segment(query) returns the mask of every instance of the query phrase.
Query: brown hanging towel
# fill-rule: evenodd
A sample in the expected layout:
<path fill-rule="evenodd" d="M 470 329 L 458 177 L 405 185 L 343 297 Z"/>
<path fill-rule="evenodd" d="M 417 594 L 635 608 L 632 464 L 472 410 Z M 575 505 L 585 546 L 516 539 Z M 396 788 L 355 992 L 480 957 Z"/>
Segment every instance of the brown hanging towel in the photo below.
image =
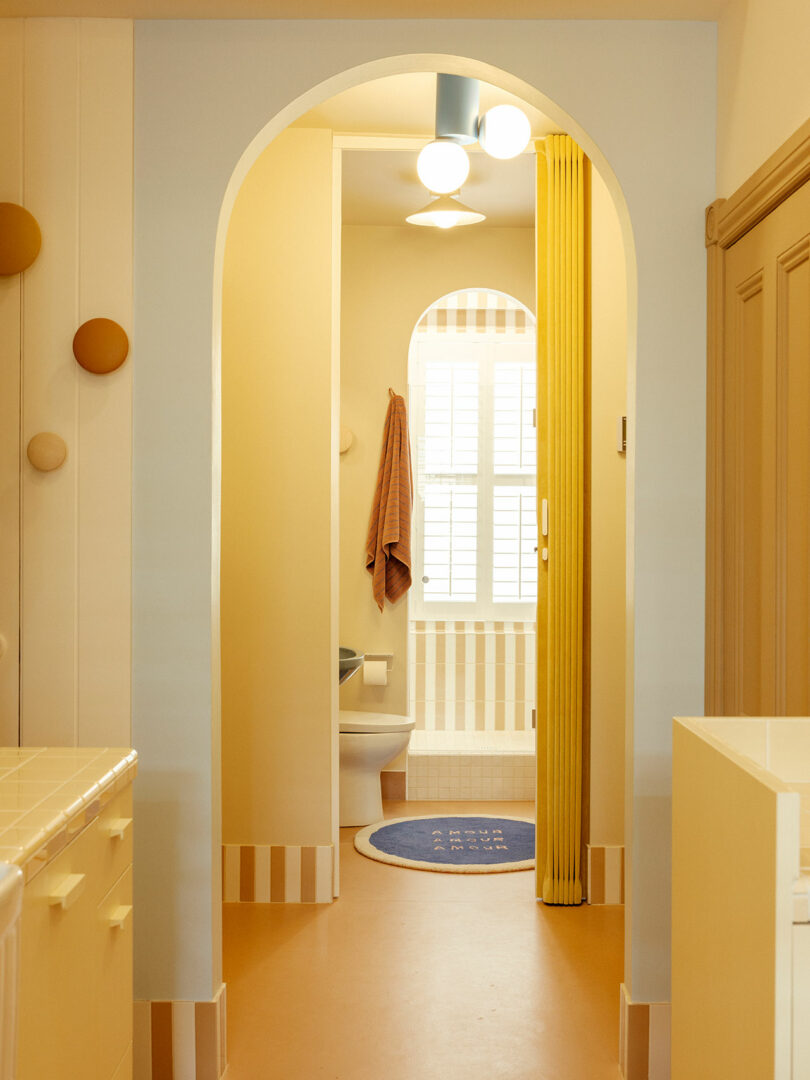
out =
<path fill-rule="evenodd" d="M 410 540 L 413 491 L 411 459 L 405 401 L 389 387 L 390 400 L 385 420 L 382 451 L 366 547 L 366 567 L 371 574 L 373 595 L 379 609 L 383 611 L 385 596 L 393 603 L 406 593 L 412 584 Z"/>

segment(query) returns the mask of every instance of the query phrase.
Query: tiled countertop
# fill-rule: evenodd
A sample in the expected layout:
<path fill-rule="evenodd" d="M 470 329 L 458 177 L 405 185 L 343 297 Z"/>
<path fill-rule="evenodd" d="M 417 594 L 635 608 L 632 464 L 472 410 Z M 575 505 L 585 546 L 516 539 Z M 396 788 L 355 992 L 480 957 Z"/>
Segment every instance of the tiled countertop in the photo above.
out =
<path fill-rule="evenodd" d="M 0 861 L 13 863 L 23 868 L 27 881 L 35 874 L 101 812 L 114 795 L 133 780 L 136 772 L 137 753 L 130 748 L 18 748 L 0 747 Z"/>

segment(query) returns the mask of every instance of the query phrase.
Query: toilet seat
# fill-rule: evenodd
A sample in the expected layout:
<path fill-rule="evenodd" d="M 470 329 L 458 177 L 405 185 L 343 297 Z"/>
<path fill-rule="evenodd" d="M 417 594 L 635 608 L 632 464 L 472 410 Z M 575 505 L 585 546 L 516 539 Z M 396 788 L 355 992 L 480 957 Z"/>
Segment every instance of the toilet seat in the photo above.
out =
<path fill-rule="evenodd" d="M 339 733 L 390 733 L 411 731 L 415 725 L 415 721 L 406 716 L 349 710 L 339 710 Z"/>

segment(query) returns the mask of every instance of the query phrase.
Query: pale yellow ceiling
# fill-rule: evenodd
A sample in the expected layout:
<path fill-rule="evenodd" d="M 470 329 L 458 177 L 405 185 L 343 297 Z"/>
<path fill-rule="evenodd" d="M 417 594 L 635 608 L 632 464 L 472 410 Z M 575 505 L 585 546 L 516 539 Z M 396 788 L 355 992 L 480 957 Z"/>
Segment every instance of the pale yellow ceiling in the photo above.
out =
<path fill-rule="evenodd" d="M 127 17 L 140 19 L 255 18 L 312 19 L 480 19 L 661 19 L 716 20 L 728 0 L 498 0 L 497 4 L 490 0 L 0 0 L 0 16 L 66 16 Z"/>
<path fill-rule="evenodd" d="M 343 157 L 342 211 L 344 225 L 403 226 L 407 216 L 430 202 L 430 194 L 419 181 L 416 172 L 416 151 L 366 151 L 344 150 Z M 486 215 L 486 221 L 474 228 L 489 227 L 529 228 L 534 226 L 535 196 L 535 158 L 530 153 L 508 161 L 497 161 L 482 153 L 471 153 L 471 173 L 461 191 L 461 200 Z"/>
<path fill-rule="evenodd" d="M 294 126 L 328 128 L 337 133 L 353 133 L 433 137 L 435 114 L 436 74 L 424 72 L 388 76 L 356 86 L 334 96 L 302 116 Z M 545 114 L 497 87 L 479 81 L 479 106 L 481 114 L 497 104 L 515 104 L 529 116 L 533 139 L 559 130 Z"/>

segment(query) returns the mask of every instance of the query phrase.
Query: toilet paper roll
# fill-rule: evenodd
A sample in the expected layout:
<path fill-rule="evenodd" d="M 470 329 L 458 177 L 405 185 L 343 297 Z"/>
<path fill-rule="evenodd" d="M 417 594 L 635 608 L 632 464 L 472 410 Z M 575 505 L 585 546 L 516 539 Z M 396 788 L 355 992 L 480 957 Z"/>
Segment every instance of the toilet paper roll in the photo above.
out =
<path fill-rule="evenodd" d="M 387 686 L 387 661 L 383 660 L 377 661 L 365 661 L 363 667 L 363 680 L 366 685 L 377 686 Z"/>

